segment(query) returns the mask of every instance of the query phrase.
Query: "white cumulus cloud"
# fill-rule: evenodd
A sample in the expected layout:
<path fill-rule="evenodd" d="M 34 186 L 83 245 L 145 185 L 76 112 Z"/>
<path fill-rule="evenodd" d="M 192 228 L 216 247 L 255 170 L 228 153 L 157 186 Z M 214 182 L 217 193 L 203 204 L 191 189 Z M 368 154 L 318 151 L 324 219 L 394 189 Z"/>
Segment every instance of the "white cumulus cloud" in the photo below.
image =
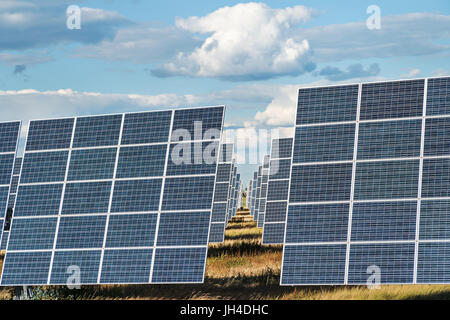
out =
<path fill-rule="evenodd" d="M 191 32 L 207 36 L 202 45 L 191 52 L 180 52 L 174 60 L 153 71 L 155 75 L 161 76 L 182 75 L 197 77 L 214 77 L 234 81 L 265 79 L 287 75 L 298 75 L 314 69 L 314 65 L 309 58 L 311 47 L 306 39 L 300 40 L 295 40 L 292 30 L 301 23 L 309 20 L 314 14 L 314 10 L 303 6 L 288 7 L 283 9 L 273 9 L 263 3 L 243 3 L 230 7 L 223 7 L 203 17 L 191 17 L 187 19 L 176 18 L 176 27 Z"/>

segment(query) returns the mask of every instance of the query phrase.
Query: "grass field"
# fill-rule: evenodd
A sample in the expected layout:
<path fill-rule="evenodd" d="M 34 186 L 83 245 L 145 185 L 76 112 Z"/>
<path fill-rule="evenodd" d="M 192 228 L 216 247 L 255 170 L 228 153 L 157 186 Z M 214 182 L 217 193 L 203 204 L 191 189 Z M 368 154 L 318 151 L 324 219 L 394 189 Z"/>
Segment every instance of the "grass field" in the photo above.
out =
<path fill-rule="evenodd" d="M 226 233 L 226 241 L 222 244 L 215 244 L 210 246 L 209 250 L 204 284 L 194 285 L 134 285 L 90 286 L 84 287 L 80 290 L 70 290 L 59 287 L 52 287 L 34 288 L 35 299 L 193 299 L 287 299 L 294 300 L 343 299 L 450 299 L 450 286 L 427 285 L 409 286 L 385 286 L 377 290 L 370 290 L 365 287 L 283 287 L 279 286 L 282 254 L 282 246 L 261 246 L 261 230 L 256 228 L 256 224 L 246 212 L 242 212 L 230 223 Z M 0 299 L 11 299 L 15 293 L 12 288 L 0 289 Z M 0 256 L 0 268 L 4 257 Z"/>

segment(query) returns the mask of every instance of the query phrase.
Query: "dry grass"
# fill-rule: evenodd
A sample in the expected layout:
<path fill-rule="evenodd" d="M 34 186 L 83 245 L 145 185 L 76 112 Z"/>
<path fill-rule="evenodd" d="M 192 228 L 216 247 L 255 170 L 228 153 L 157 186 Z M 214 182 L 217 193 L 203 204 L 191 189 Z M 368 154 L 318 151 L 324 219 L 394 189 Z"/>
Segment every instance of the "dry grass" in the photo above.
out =
<path fill-rule="evenodd" d="M 450 299 L 450 286 L 431 285 L 405 286 L 385 286 L 377 290 L 370 290 L 365 287 L 283 287 L 279 286 L 282 254 L 282 246 L 261 246 L 261 230 L 256 228 L 256 224 L 250 217 L 241 214 L 234 218 L 226 232 L 226 241 L 222 244 L 212 244 L 209 249 L 207 262 L 205 283 L 196 285 L 124 285 L 102 286 L 87 286 L 79 290 L 71 290 L 61 287 L 51 287 L 35 288 L 36 299 L 104 299 L 108 300 L 127 299 L 139 300 L 150 299 L 154 300 L 169 299 L 194 299 L 198 300 L 213 299 L 275 299 L 298 300 L 334 300 L 367 299 L 374 300 L 397 299 Z M 14 293 L 12 288 L 2 288 L 0 292 L 0 299 L 11 299 Z M 0 253 L 0 268 L 4 258 Z"/>

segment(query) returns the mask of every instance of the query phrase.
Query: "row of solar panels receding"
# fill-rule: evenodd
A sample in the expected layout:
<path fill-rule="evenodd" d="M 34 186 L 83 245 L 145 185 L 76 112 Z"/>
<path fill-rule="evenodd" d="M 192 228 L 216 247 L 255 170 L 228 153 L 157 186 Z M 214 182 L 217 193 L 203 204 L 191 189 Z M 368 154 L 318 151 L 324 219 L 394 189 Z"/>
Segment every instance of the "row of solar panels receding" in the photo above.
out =
<path fill-rule="evenodd" d="M 34 121 L 30 123 L 20 179 L 1 280 L 2 285 L 30 285 L 65 284 L 73 267 L 80 269 L 81 284 L 116 283 L 173 283 L 202 282 L 204 276 L 219 149 L 225 107 L 204 108 Z"/>
<path fill-rule="evenodd" d="M 5 226 L 4 225 L 6 220 L 8 220 L 8 212 L 10 196 L 16 192 L 12 192 L 15 187 L 15 184 L 13 180 L 13 175 L 16 171 L 15 165 L 17 148 L 20 135 L 21 123 L 20 121 L 16 121 L 12 122 L 4 122 L 0 123 L 0 229 L 0 244 L 2 249 L 8 238 L 8 232 L 4 233 Z"/>
<path fill-rule="evenodd" d="M 281 281 L 283 285 L 364 284 L 375 270 L 380 272 L 381 283 L 450 283 L 450 156 L 450 77 L 434 79 L 400 81 L 301 89 L 299 95 L 290 180 L 290 186 L 280 186 L 278 190 L 289 189 L 289 198 Z"/>

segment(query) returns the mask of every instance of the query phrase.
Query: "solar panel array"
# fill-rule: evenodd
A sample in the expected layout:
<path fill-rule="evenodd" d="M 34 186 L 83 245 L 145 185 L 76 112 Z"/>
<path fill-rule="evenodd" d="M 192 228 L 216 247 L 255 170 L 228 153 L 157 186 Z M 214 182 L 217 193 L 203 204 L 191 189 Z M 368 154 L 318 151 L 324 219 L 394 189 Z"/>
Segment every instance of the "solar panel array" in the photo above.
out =
<path fill-rule="evenodd" d="M 20 136 L 21 122 L 19 121 L 12 122 L 1 122 L 0 125 L 0 229 L 0 245 L 1 245 L 3 236 L 4 224 L 7 217 L 8 205 L 10 190 L 14 168 L 15 159 Z"/>
<path fill-rule="evenodd" d="M 253 217 L 255 222 L 256 220 L 257 222 L 256 206 L 256 197 L 257 187 L 258 171 L 255 171 L 253 175 L 251 190 L 250 207 L 251 214 Z"/>
<path fill-rule="evenodd" d="M 9 237 L 9 233 L 11 222 L 12 217 L 14 209 L 16 194 L 17 194 L 18 184 L 19 181 L 22 162 L 22 158 L 18 156 L 15 160 L 12 179 L 11 182 L 9 195 L 6 215 L 5 216 L 3 228 L 3 236 L 1 239 L 0 250 L 6 250 L 7 244 Z"/>
<path fill-rule="evenodd" d="M 450 129 L 450 77 L 302 89 L 299 94 L 286 230 L 281 283 L 285 285 L 366 284 L 371 268 L 380 268 L 381 284 L 450 283 L 450 277 Z"/>
<path fill-rule="evenodd" d="M 236 171 L 236 175 L 235 182 L 233 190 L 232 209 L 230 219 L 235 216 L 237 212 L 240 193 L 240 183 L 241 185 L 240 174 Z"/>
<path fill-rule="evenodd" d="M 135 283 L 196 283 L 203 282 L 217 167 L 218 149 L 223 125 L 224 107 L 211 107 L 138 113 L 34 121 L 30 122 L 14 214 L 2 274 L 1 285 L 14 286 L 27 285 L 66 284 L 71 267 L 80 268 L 81 284 Z"/>
<path fill-rule="evenodd" d="M 231 192 L 231 188 L 233 173 L 233 158 L 234 144 L 221 144 L 221 148 L 217 174 L 213 207 L 209 243 L 219 243 L 224 242 L 225 230 L 227 223 L 229 200 Z"/>
<path fill-rule="evenodd" d="M 267 192 L 268 186 L 269 168 L 270 164 L 270 156 L 266 155 L 264 158 L 263 166 L 262 167 L 261 184 L 260 191 L 259 204 L 258 213 L 257 226 L 258 228 L 262 228 L 264 227 L 264 223 L 266 206 Z"/>
<path fill-rule="evenodd" d="M 254 221 L 257 222 L 258 222 L 261 193 L 262 176 L 263 170 L 262 166 L 259 166 L 257 172 L 255 191 L 254 195 L 255 199 L 254 210 Z"/>
<path fill-rule="evenodd" d="M 284 240 L 285 224 L 287 211 L 290 167 L 291 169 L 291 161 L 293 138 L 286 138 L 282 139 L 273 139 L 271 146 L 270 170 L 268 181 L 267 199 L 262 242 L 264 244 L 283 244 Z"/>

